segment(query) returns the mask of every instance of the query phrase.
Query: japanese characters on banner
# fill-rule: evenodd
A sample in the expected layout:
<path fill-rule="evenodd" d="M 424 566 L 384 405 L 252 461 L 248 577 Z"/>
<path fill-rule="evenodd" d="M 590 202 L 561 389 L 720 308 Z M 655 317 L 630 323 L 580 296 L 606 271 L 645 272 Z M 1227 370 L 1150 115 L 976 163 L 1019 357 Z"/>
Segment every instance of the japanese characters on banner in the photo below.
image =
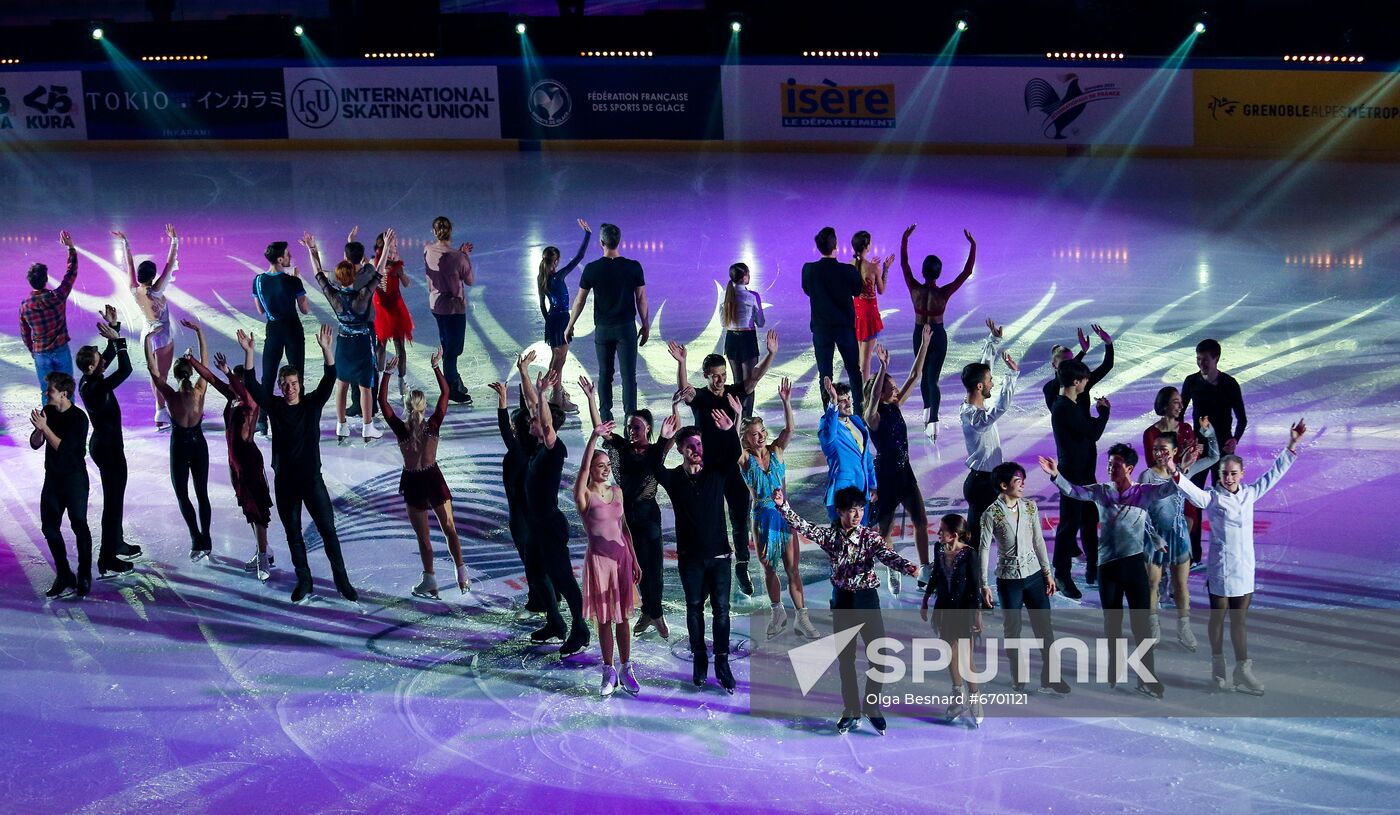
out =
<path fill-rule="evenodd" d="M 76 71 L 57 72 L 0 72 L 0 140 L 82 140 L 88 138 L 82 103 L 82 75 Z"/>
<path fill-rule="evenodd" d="M 1400 150 L 1400 80 L 1392 73 L 1339 71 L 1290 71 L 1196 70 L 1194 74 L 1195 101 L 1195 142 L 1198 146 L 1252 148 L 1262 147 L 1289 148 L 1308 145 L 1355 150 Z"/>
<path fill-rule="evenodd" d="M 520 68 L 500 69 L 502 102 L 506 117 L 503 135 L 509 138 L 549 140 L 556 139 L 628 139 L 717 140 L 725 138 L 718 66 L 667 66 L 645 65 L 611 66 L 584 65 L 557 66 L 529 64 Z"/>
<path fill-rule="evenodd" d="M 286 108 L 286 128 L 291 138 L 501 139 L 502 131 L 496 66 L 427 66 L 421 67 L 289 68 L 285 70 Z"/>
<path fill-rule="evenodd" d="M 1003 144 L 1132 144 L 1190 146 L 1193 138 L 1190 70 L 1164 72 L 1147 69 L 1046 66 L 1006 67 L 934 67 L 815 64 L 796 66 L 726 66 L 723 70 L 723 94 L 728 138 L 743 141 L 841 141 Z"/>
<path fill-rule="evenodd" d="M 283 139 L 287 137 L 284 91 L 281 68 L 244 68 L 235 71 L 213 68 L 143 70 L 123 73 L 110 70 L 83 72 L 83 94 L 89 139 Z"/>

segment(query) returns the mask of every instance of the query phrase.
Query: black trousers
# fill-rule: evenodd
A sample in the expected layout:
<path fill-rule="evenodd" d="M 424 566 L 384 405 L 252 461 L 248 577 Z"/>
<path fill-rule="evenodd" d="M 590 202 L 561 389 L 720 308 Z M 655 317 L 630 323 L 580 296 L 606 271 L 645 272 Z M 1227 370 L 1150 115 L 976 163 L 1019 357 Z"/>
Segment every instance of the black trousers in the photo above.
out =
<path fill-rule="evenodd" d="M 1048 652 L 1054 639 L 1049 600 L 1044 575 L 1037 573 L 1029 577 L 1018 579 L 997 579 L 997 592 L 1004 611 L 1004 635 L 1007 640 L 1019 638 L 1022 632 L 1022 608 L 1029 610 L 1033 635 L 1042 642 L 1040 681 L 1041 685 L 1050 683 Z M 1029 680 L 1027 676 L 1015 675 L 1015 681 L 1024 683 Z"/>
<path fill-rule="evenodd" d="M 878 592 L 875 588 L 852 590 L 833 587 L 832 604 L 834 629 L 839 631 L 863 624 L 858 637 L 866 647 L 872 642 L 885 634 Z M 881 709 L 878 699 L 884 684 L 867 674 L 864 697 L 861 693 L 856 666 L 856 638 L 852 638 L 839 654 L 839 673 L 842 687 L 843 715 L 853 717 L 865 714 L 878 715 Z M 868 701 L 874 695 L 876 702 Z"/>
<path fill-rule="evenodd" d="M 211 507 L 207 492 L 209 461 L 207 442 L 200 425 L 187 428 L 172 425 L 170 432 L 170 472 L 172 484 L 180 510 L 191 536 L 192 549 L 198 551 L 210 551 L 212 547 L 209 531 L 211 520 Z M 198 506 L 198 517 L 188 494 L 189 483 L 192 478 Z"/>
<path fill-rule="evenodd" d="M 527 584 L 527 600 L 526 609 L 531 612 L 542 613 L 546 612 L 549 591 L 545 585 L 547 579 L 539 569 L 532 565 L 532 556 L 529 540 L 529 523 L 524 511 L 511 507 L 509 522 L 510 533 L 525 572 Z"/>
<path fill-rule="evenodd" d="M 558 608 L 558 600 L 561 595 L 570 609 L 569 639 L 588 640 L 588 631 L 582 612 L 582 592 L 575 576 L 568 547 L 569 531 L 567 522 L 562 514 L 556 511 L 553 516 L 533 522 L 530 531 L 530 545 L 534 549 L 535 573 L 544 578 L 547 625 L 563 630 L 564 622 Z"/>
<path fill-rule="evenodd" d="M 1053 558 L 1053 566 L 1056 577 L 1062 580 L 1069 577 L 1077 546 L 1076 537 L 1082 537 L 1087 579 L 1093 583 L 1098 573 L 1098 512 L 1095 503 L 1082 501 L 1061 495 L 1059 523 L 1056 528 Z"/>
<path fill-rule="evenodd" d="M 941 404 L 941 388 L 939 383 L 948 348 L 948 339 L 945 326 L 941 323 L 933 323 L 929 349 L 921 373 L 921 393 L 925 409 L 929 411 L 930 421 L 938 421 Z M 913 349 L 916 356 L 922 344 L 924 326 L 915 324 L 913 335 Z"/>
<path fill-rule="evenodd" d="M 312 581 L 305 542 L 302 533 L 302 510 L 303 504 L 322 539 L 325 552 L 331 567 L 336 587 L 343 592 L 351 585 L 346 571 L 335 525 L 332 505 L 320 472 L 304 472 L 289 468 L 275 472 L 274 487 L 278 515 L 287 535 L 288 546 L 298 583 L 310 585 Z"/>
<path fill-rule="evenodd" d="M 1109 676 L 1116 681 L 1117 673 L 1117 649 L 1112 642 L 1122 636 L 1123 603 L 1126 597 L 1131 629 L 1135 643 L 1140 643 L 1151 636 L 1150 609 L 1150 585 L 1148 580 L 1146 555 L 1138 554 L 1130 557 L 1117 559 L 1101 565 L 1099 575 L 1099 593 L 1104 615 L 1104 633 L 1110 641 L 1109 658 Z M 1141 663 L 1150 671 L 1154 670 L 1154 646 L 1145 653 Z"/>
<path fill-rule="evenodd" d="M 730 594 L 732 582 L 732 565 L 729 558 L 681 557 L 678 561 L 678 570 L 687 607 L 687 625 L 691 654 L 705 654 L 705 635 L 704 607 L 707 600 L 711 610 L 713 633 L 713 651 L 716 656 L 727 655 L 729 651 L 730 625 Z"/>
<path fill-rule="evenodd" d="M 999 496 L 999 490 L 991 472 L 970 470 L 963 483 L 963 495 L 969 506 L 968 521 L 968 529 L 973 536 L 974 546 L 980 534 L 980 517 Z"/>
<path fill-rule="evenodd" d="M 101 541 L 98 559 L 99 564 L 105 564 L 115 560 L 118 552 L 124 542 L 123 520 L 124 512 L 124 495 L 128 478 L 128 469 L 123 446 L 119 444 L 103 445 L 91 447 L 91 456 L 99 471 L 103 494 L 103 507 L 101 525 Z"/>
<path fill-rule="evenodd" d="M 813 329 L 812 338 L 819 374 L 823 378 L 833 376 L 834 351 L 839 351 L 852 392 L 855 410 L 855 415 L 863 415 L 863 378 L 861 373 L 859 347 L 853 325 L 840 329 Z M 823 406 L 827 405 L 828 397 L 825 388 L 821 388 Z"/>
<path fill-rule="evenodd" d="M 732 540 L 736 563 L 748 564 L 750 560 L 751 494 L 736 462 L 726 476 L 725 497 L 732 534 Z"/>
<path fill-rule="evenodd" d="M 616 373 L 620 373 L 624 416 L 629 416 L 637 409 L 637 394 L 636 365 L 638 353 L 638 328 L 631 322 L 625 324 L 595 325 L 594 336 L 595 349 L 599 368 L 597 391 L 601 418 L 605 421 L 613 421 L 613 380 Z"/>
<path fill-rule="evenodd" d="M 74 534 L 78 560 L 78 574 L 90 576 L 92 560 L 92 539 L 87 519 L 89 492 L 89 482 L 86 469 L 64 474 L 46 472 L 40 499 L 41 530 L 54 560 L 56 574 L 72 574 L 61 530 L 62 517 L 66 513 Z"/>
<path fill-rule="evenodd" d="M 652 499 L 630 503 L 625 506 L 627 523 L 632 536 L 633 545 L 642 575 L 639 588 L 642 614 L 652 618 L 660 618 L 663 614 L 662 599 L 664 583 L 663 579 L 664 555 L 660 509 L 656 501 Z"/>
<path fill-rule="evenodd" d="M 273 320 L 269 319 L 266 324 L 266 334 L 263 346 L 261 385 L 271 394 L 278 381 L 277 374 L 282 364 L 284 352 L 287 364 L 297 369 L 305 381 L 305 337 L 299 319 L 283 320 Z M 267 427 L 267 415 L 264 411 L 259 418 L 259 427 Z"/>
<path fill-rule="evenodd" d="M 463 352 L 466 332 L 466 314 L 441 315 L 434 314 L 443 351 L 443 371 L 450 388 L 454 390 L 465 390 L 458 369 L 458 361 Z"/>

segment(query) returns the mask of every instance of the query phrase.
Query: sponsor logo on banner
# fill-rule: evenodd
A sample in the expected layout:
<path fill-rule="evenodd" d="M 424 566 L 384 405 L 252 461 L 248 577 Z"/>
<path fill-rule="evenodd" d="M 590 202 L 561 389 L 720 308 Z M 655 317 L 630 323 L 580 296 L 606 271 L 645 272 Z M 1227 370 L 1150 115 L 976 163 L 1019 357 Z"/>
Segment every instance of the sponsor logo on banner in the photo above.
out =
<path fill-rule="evenodd" d="M 383 68 L 287 69 L 286 76 L 289 132 L 294 136 L 335 137 L 499 138 L 499 111 L 494 67 L 465 66 L 424 68 Z"/>
<path fill-rule="evenodd" d="M 816 128 L 893 128 L 897 127 L 895 84 L 891 83 L 867 85 L 840 85 L 830 79 L 823 79 L 820 84 L 812 85 L 799 84 L 795 78 L 790 77 L 780 86 L 781 100 L 781 122 L 783 127 Z"/>
<path fill-rule="evenodd" d="M 1400 84 L 1395 83 L 1390 73 L 1350 71 L 1272 71 L 1198 70 L 1194 75 L 1196 145 L 1214 147 L 1289 149 L 1325 136 L 1329 149 L 1400 150 Z"/>
<path fill-rule="evenodd" d="M 531 116 L 535 122 L 546 127 L 555 127 L 565 124 L 569 119 L 573 109 L 572 100 L 565 86 L 552 78 L 538 81 L 530 90 L 527 104 Z"/>
<path fill-rule="evenodd" d="M 171 138 L 286 138 L 284 89 L 280 69 L 244 69 L 235 72 L 198 68 L 148 71 L 139 84 L 113 70 L 84 71 L 84 105 L 91 139 Z"/>
<path fill-rule="evenodd" d="M 1059 91 L 1047 80 L 1037 77 L 1031 79 L 1026 83 L 1023 93 L 1025 108 L 1028 113 L 1033 110 L 1043 113 L 1042 133 L 1044 137 L 1056 140 L 1067 139 L 1066 132 L 1077 134 L 1077 128 L 1071 128 L 1071 124 L 1083 114 L 1087 106 L 1094 102 L 1120 98 L 1121 92 L 1116 84 L 1109 82 L 1082 88 L 1078 75 L 1072 73 L 1058 78 L 1064 87 Z"/>
<path fill-rule="evenodd" d="M 0 138 L 47 140 L 62 139 L 85 139 L 86 131 L 81 103 L 81 74 L 77 72 L 56 73 L 18 73 L 0 74 Z"/>

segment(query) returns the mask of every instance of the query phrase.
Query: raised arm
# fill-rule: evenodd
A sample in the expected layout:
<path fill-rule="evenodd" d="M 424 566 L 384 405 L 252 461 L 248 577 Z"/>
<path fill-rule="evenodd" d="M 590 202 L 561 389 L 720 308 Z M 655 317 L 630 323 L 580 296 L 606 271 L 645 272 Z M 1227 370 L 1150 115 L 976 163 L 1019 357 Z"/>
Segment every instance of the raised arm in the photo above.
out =
<path fill-rule="evenodd" d="M 904 383 L 898 392 L 896 403 L 902 406 L 912 393 L 915 386 L 919 380 L 931 340 L 932 332 L 932 325 L 925 325 L 921 344 L 910 372 Z"/>
<path fill-rule="evenodd" d="M 389 399 L 389 386 L 392 374 L 396 367 L 393 363 L 397 361 L 391 354 L 386 360 L 384 370 L 380 377 L 377 400 L 381 414 L 387 423 L 392 419 L 396 419 L 395 411 Z"/>
<path fill-rule="evenodd" d="M 903 234 L 900 250 L 900 262 L 906 284 L 911 293 L 920 287 L 920 285 L 913 275 L 912 269 L 909 261 L 908 244 L 910 236 L 916 229 L 916 224 L 908 227 Z"/>
<path fill-rule="evenodd" d="M 134 260 L 131 252 L 128 238 L 122 231 L 112 230 L 111 234 L 118 239 L 121 244 L 123 255 L 129 276 L 129 287 L 134 289 L 140 285 L 137 275 Z"/>
<path fill-rule="evenodd" d="M 255 341 L 255 336 L 240 329 L 236 334 L 239 345 L 245 350 L 245 361 L 242 379 L 245 388 L 253 402 L 265 411 L 271 398 L 268 388 L 258 382 L 255 371 L 253 349 Z"/>
<path fill-rule="evenodd" d="M 195 332 L 197 337 L 199 352 L 199 360 L 206 367 L 208 363 L 207 344 L 205 335 L 200 324 L 188 319 L 181 320 L 181 325 Z"/>
<path fill-rule="evenodd" d="M 942 287 L 941 292 L 946 299 L 958 290 L 973 273 L 977 251 L 977 244 L 969 231 L 965 229 L 963 234 L 969 243 L 969 253 L 964 268 L 954 281 Z"/>
<path fill-rule="evenodd" d="M 1099 337 L 1105 345 L 1105 355 L 1101 364 L 1090 372 L 1087 385 L 1085 389 L 1086 392 L 1103 380 L 1112 369 L 1114 364 L 1114 351 L 1113 338 L 1097 324 L 1092 324 L 1091 328 Z"/>
<path fill-rule="evenodd" d="M 774 491 L 774 503 L 792 530 L 802 537 L 812 541 L 829 554 L 835 554 L 840 548 L 834 541 L 835 535 L 831 526 L 819 527 L 811 523 L 797 513 L 785 500 L 785 492 L 782 488 Z"/>
<path fill-rule="evenodd" d="M 775 330 L 768 330 L 766 337 L 766 355 L 753 370 L 743 384 L 746 393 L 753 393 L 761 380 L 773 363 L 779 346 L 778 336 Z"/>
<path fill-rule="evenodd" d="M 673 341 L 667 341 L 667 351 L 677 364 L 677 374 L 678 392 L 682 393 L 682 399 L 688 405 L 693 398 L 693 394 L 687 394 L 688 388 L 687 351 L 685 346 Z"/>
<path fill-rule="evenodd" d="M 876 344 L 876 354 L 879 364 L 871 392 L 871 397 L 865 402 L 863 418 L 868 428 L 873 432 L 880 426 L 879 407 L 884 386 L 884 380 L 889 376 L 888 369 L 889 358 L 888 349 L 882 344 Z"/>
<path fill-rule="evenodd" d="M 1288 445 L 1278 456 L 1269 470 L 1257 480 L 1248 485 L 1247 489 L 1251 492 L 1254 500 L 1261 498 L 1271 490 L 1291 467 L 1297 456 L 1296 446 L 1298 442 L 1307 431 L 1305 421 L 1301 419 L 1290 428 L 1290 439 Z"/>
<path fill-rule="evenodd" d="M 597 400 L 595 387 L 589 378 L 585 375 L 579 377 L 578 382 L 581 392 L 583 392 L 587 400 L 588 404 L 591 427 L 594 428 L 598 427 L 602 422 Z"/>
<path fill-rule="evenodd" d="M 1185 456 L 1191 453 L 1183 453 L 1183 462 L 1185 474 L 1188 478 L 1209 470 L 1217 464 L 1221 454 L 1217 435 L 1209 422 L 1208 418 L 1203 417 L 1202 426 L 1196 435 L 1205 442 L 1205 454 L 1188 465 Z"/>
<path fill-rule="evenodd" d="M 785 425 L 783 429 L 772 442 L 772 446 L 778 450 L 785 450 L 795 429 L 795 422 L 791 402 L 791 382 L 787 377 L 783 377 L 780 384 L 778 394 L 783 406 Z"/>
<path fill-rule="evenodd" d="M 184 358 L 188 361 L 204 382 L 211 386 L 228 400 L 237 398 L 235 391 L 227 384 L 213 373 L 200 358 L 198 359 L 188 353 Z"/>
<path fill-rule="evenodd" d="M 588 247 L 591 235 L 591 231 L 587 223 L 582 219 L 578 219 L 578 224 L 583 230 L 582 241 L 574 257 L 566 264 L 555 271 L 552 277 L 562 278 L 566 277 L 581 261 L 585 255 Z"/>
<path fill-rule="evenodd" d="M 441 360 L 443 356 L 443 350 L 440 344 L 430 358 L 430 364 L 438 384 L 439 396 L 432 415 L 428 419 L 429 428 L 435 433 L 439 430 L 448 410 L 450 388 L 446 377 L 441 368 Z"/>
<path fill-rule="evenodd" d="M 588 475 L 591 469 L 592 458 L 600 437 L 606 438 L 615 430 L 615 424 L 610 421 L 596 426 L 590 434 L 580 461 L 574 487 L 574 497 L 577 509 L 582 513 L 587 510 L 589 498 L 588 493 Z"/>
<path fill-rule="evenodd" d="M 543 443 L 546 448 L 553 449 L 557 440 L 557 435 L 554 427 L 552 414 L 544 399 L 544 393 L 548 391 L 557 380 L 558 373 L 550 370 L 544 373 L 536 383 L 534 396 L 535 404 L 535 415 L 541 426 L 543 433 Z"/>
<path fill-rule="evenodd" d="M 175 228 L 170 223 L 165 226 L 166 233 L 170 240 L 170 247 L 165 265 L 153 286 L 159 291 L 163 291 L 168 284 L 174 280 L 173 273 L 177 265 L 178 239 Z"/>
<path fill-rule="evenodd" d="M 528 370 L 531 363 L 535 360 L 536 356 L 534 350 L 517 357 L 516 366 L 521 380 L 521 395 L 527 408 L 533 413 L 536 409 L 537 397 L 533 383 Z"/>
<path fill-rule="evenodd" d="M 396 256 L 396 236 L 395 231 L 391 228 L 386 228 L 384 232 L 385 248 L 380 254 L 375 264 L 375 271 L 378 276 L 374 280 L 376 284 L 382 283 L 390 258 Z"/>
<path fill-rule="evenodd" d="M 983 344 L 979 358 L 982 363 L 990 366 L 994 365 L 999 352 L 999 348 L 1003 338 L 1004 328 L 996 324 L 992 318 L 988 317 L 985 322 L 989 329 L 989 335 Z"/>
<path fill-rule="evenodd" d="M 319 408 L 324 406 L 332 392 L 336 381 L 333 349 L 335 334 L 330 325 L 322 324 L 317 334 L 317 342 L 322 351 L 324 372 L 321 380 L 314 391 L 307 395 L 306 400 Z M 303 384 L 305 375 L 303 373 Z"/>
<path fill-rule="evenodd" d="M 1087 502 L 1097 502 L 1099 497 L 1098 492 L 1089 487 L 1073 484 L 1066 479 L 1059 471 L 1056 459 L 1038 455 L 1039 466 L 1051 479 L 1053 483 L 1063 495 Z"/>

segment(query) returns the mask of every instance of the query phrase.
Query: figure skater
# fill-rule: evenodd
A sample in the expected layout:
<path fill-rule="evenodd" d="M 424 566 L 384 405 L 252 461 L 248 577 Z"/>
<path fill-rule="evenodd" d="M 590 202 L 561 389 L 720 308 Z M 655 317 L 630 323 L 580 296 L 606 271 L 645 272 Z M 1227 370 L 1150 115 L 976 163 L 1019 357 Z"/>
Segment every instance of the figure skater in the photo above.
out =
<path fill-rule="evenodd" d="M 204 400 L 209 381 L 201 377 L 196 384 L 193 380 L 195 371 L 190 359 L 182 358 L 173 365 L 172 370 L 179 387 L 173 389 L 159 374 L 159 361 L 153 348 L 148 345 L 146 349 L 147 367 L 154 387 L 163 395 L 171 420 L 170 455 L 170 476 L 177 500 L 191 537 L 190 561 L 198 562 L 209 558 L 213 549 L 209 532 L 212 512 L 207 490 L 209 460 L 207 443 L 202 426 Z M 187 319 L 180 323 L 195 332 L 198 339 L 200 364 L 207 365 L 207 347 L 202 327 Z M 188 494 L 189 482 L 193 481 L 198 508 L 198 516 Z"/>
<path fill-rule="evenodd" d="M 977 244 L 966 228 L 963 233 L 970 246 L 967 260 L 962 271 L 952 283 L 940 286 L 936 282 L 942 270 L 942 261 L 937 255 L 927 255 L 922 262 L 923 283 L 915 279 L 909 262 L 908 242 L 917 225 L 912 225 L 905 230 L 901 243 L 901 266 L 915 312 L 913 347 L 917 350 L 922 343 L 924 325 L 932 326 L 933 338 L 921 372 L 925 433 L 931 440 L 937 440 L 941 394 L 939 382 L 948 347 L 947 333 L 944 324 L 944 317 L 949 299 L 972 274 L 975 263 Z"/>
<path fill-rule="evenodd" d="M 551 397 L 551 401 L 559 406 L 567 413 L 576 413 L 579 407 L 570 401 L 562 386 L 562 371 L 571 344 L 565 333 L 570 318 L 570 302 L 568 293 L 567 276 L 581 261 L 586 253 L 591 233 L 589 226 L 582 218 L 577 221 L 584 233 L 581 244 L 573 258 L 561 268 L 559 264 L 561 256 L 559 249 L 553 246 L 546 246 L 541 257 L 536 281 L 541 310 L 545 321 L 545 343 L 552 349 L 549 369 L 559 375 L 560 381 Z"/>
<path fill-rule="evenodd" d="M 35 429 L 28 440 L 32 449 L 44 448 L 44 478 L 40 498 L 41 529 L 54 561 L 56 576 L 54 582 L 46 592 L 46 597 L 57 598 L 72 592 L 80 599 L 89 593 L 91 581 L 92 540 L 87 518 L 89 483 L 84 457 L 89 424 L 86 414 L 72 402 L 75 386 L 72 376 L 59 370 L 47 373 L 46 405 L 31 412 L 30 420 Z M 71 569 L 61 531 L 61 520 L 66 511 L 74 535 L 78 564 L 76 576 Z"/>
<path fill-rule="evenodd" d="M 166 382 L 174 357 L 174 339 L 169 314 L 169 306 L 165 292 L 168 285 L 174 281 L 174 273 L 177 269 L 178 238 L 174 226 L 167 223 L 165 230 L 170 240 L 170 247 L 165 265 L 158 275 L 156 264 L 151 260 L 144 260 L 138 265 L 134 261 L 128 239 L 124 233 L 116 230 L 111 233 L 120 241 L 129 274 L 132 294 L 146 322 L 141 333 L 142 348 L 153 352 L 156 362 L 155 370 L 160 382 Z M 153 384 L 152 389 L 157 405 L 154 422 L 158 431 L 169 430 L 171 418 L 165 395 Z"/>
<path fill-rule="evenodd" d="M 406 272 L 404 262 L 399 255 L 396 247 L 386 246 L 385 233 L 381 232 L 376 236 L 374 251 L 374 264 L 379 267 L 381 257 L 388 251 L 388 262 L 384 265 L 385 273 L 374 293 L 374 328 L 378 342 L 377 352 L 379 356 L 377 367 L 380 371 L 387 371 L 385 361 L 389 343 L 393 342 L 393 353 L 397 361 L 399 400 L 406 400 L 408 393 L 406 378 L 407 368 L 405 341 L 412 343 L 414 323 L 412 316 L 400 289 L 411 286 L 411 279 Z"/>
<path fill-rule="evenodd" d="M 918 568 L 894 552 L 875 530 L 860 526 L 866 502 L 863 489 L 848 486 L 838 490 L 834 499 L 838 519 L 829 526 L 818 527 L 802 518 L 786 503 L 783 489 L 775 493 L 776 506 L 793 529 L 822 548 L 831 560 L 832 605 L 838 631 L 860 624 L 860 637 L 866 645 L 885 636 L 878 592 L 879 579 L 874 570 L 876 560 L 913 577 Z M 837 733 L 844 734 L 857 725 L 864 714 L 880 736 L 886 732 L 887 724 L 878 700 L 884 685 L 868 671 L 863 695 L 858 687 L 855 660 L 856 647 L 854 637 L 839 654 L 839 666 L 844 710 L 837 724 Z"/>
<path fill-rule="evenodd" d="M 964 696 L 964 675 L 978 672 L 973 635 L 982 631 L 983 594 L 979 589 L 979 567 L 976 548 L 971 545 L 971 535 L 965 517 L 954 513 L 943 516 L 938 532 L 939 548 L 921 605 L 921 619 L 928 621 L 929 599 L 936 596 L 934 603 L 933 626 L 952 651 L 949 669 L 954 700 L 945 710 L 945 719 L 952 721 L 965 714 L 975 728 L 985 719 L 977 685 L 968 675 L 967 682 L 970 697 Z M 965 667 L 962 661 L 965 655 L 968 661 Z"/>
<path fill-rule="evenodd" d="M 433 563 L 433 551 L 429 535 L 428 512 L 433 512 L 445 537 L 456 571 L 456 581 L 462 595 L 469 591 L 469 581 L 452 509 L 451 494 L 437 462 L 440 429 L 447 412 L 450 387 L 440 367 L 443 351 L 440 345 L 431 355 L 430 364 L 437 380 L 440 394 L 433 412 L 426 415 L 426 396 L 422 390 L 414 389 L 409 395 L 406 405 L 407 421 L 398 418 L 389 400 L 389 382 L 396 358 L 390 355 L 379 389 L 379 407 L 386 423 L 395 434 L 404 461 L 399 490 L 404 499 L 416 537 L 423 568 L 422 580 L 412 591 L 414 595 L 438 598 L 438 592 Z"/>
<path fill-rule="evenodd" d="M 770 444 L 766 426 L 762 418 L 755 416 L 744 420 L 741 426 L 742 449 L 739 466 L 751 494 L 753 535 L 764 571 L 765 586 L 772 611 L 766 631 L 766 639 L 775 639 L 787 626 L 787 616 L 781 600 L 781 586 L 777 568 L 781 565 L 787 576 L 789 594 L 794 605 L 796 631 L 807 639 L 817 639 L 820 635 L 810 620 L 800 569 L 800 550 L 797 535 L 788 525 L 774 503 L 775 491 L 786 489 L 786 465 L 783 456 L 795 428 L 791 401 L 792 389 L 790 381 L 784 377 L 777 392 L 783 405 L 785 424 L 783 429 Z"/>
<path fill-rule="evenodd" d="M 721 317 L 725 331 L 724 354 L 730 365 L 732 378 L 736 382 L 747 382 L 760 361 L 757 339 L 757 330 L 766 324 L 762 300 L 759 293 L 748 288 L 750 277 L 749 267 L 743 263 L 733 263 L 729 270 L 729 281 L 725 289 Z M 744 419 L 753 416 L 754 395 L 750 391 L 741 400 Z"/>
<path fill-rule="evenodd" d="M 1208 493 L 1189 479 L 1174 474 L 1175 483 L 1189 501 L 1204 511 L 1212 530 L 1206 585 L 1211 607 L 1209 630 L 1212 653 L 1212 675 L 1214 686 L 1221 691 L 1226 689 L 1223 647 L 1226 612 L 1230 618 L 1230 635 L 1235 657 L 1233 680 L 1235 690 L 1261 696 L 1265 687 L 1254 675 L 1248 652 L 1246 621 L 1255 588 L 1254 505 L 1275 486 L 1296 460 L 1298 442 L 1308 430 L 1302 418 L 1290 430 L 1290 440 L 1267 473 L 1250 484 L 1243 484 L 1244 464 L 1239 456 L 1232 454 L 1223 457 L 1218 466 L 1218 482 Z"/>
<path fill-rule="evenodd" d="M 227 400 L 223 415 L 226 435 L 230 481 L 240 508 L 255 534 L 256 549 L 252 558 L 245 563 L 244 569 L 261 581 L 269 580 L 274 558 L 268 547 L 267 534 L 273 504 L 264 469 L 264 459 L 255 439 L 260 411 L 243 381 L 243 372 L 251 369 L 253 362 L 252 348 L 255 338 L 239 330 L 238 335 L 240 345 L 245 351 L 243 364 L 231 369 L 222 353 L 214 354 L 215 367 L 228 379 L 221 382 L 201 361 L 190 356 L 186 357 L 204 381 L 221 393 Z"/>
<path fill-rule="evenodd" d="M 867 260 L 865 254 L 871 246 L 871 236 L 869 232 L 861 230 L 852 237 L 853 263 L 860 272 L 862 287 L 860 294 L 854 298 L 855 328 L 860 353 L 862 381 L 870 377 L 871 362 L 876 340 L 884 328 L 878 305 L 877 295 L 884 293 L 890 267 L 895 259 L 892 254 L 886 257 L 881 265 L 877 260 Z"/>
<path fill-rule="evenodd" d="M 642 574 L 632 543 L 631 533 L 624 517 L 624 503 L 621 489 L 608 483 L 612 473 L 609 455 L 596 447 L 599 439 L 613 435 L 614 422 L 604 422 L 593 429 L 583 454 L 574 487 L 574 498 L 588 539 L 583 568 L 583 603 L 586 617 L 597 626 L 604 667 L 600 694 L 605 697 L 612 695 L 620 684 L 624 691 L 635 696 L 641 691 L 631 661 L 630 616 L 634 606 L 634 585 L 640 582 Z M 620 665 L 614 665 L 614 643 Z"/>
<path fill-rule="evenodd" d="M 867 381 L 864 402 L 866 409 L 865 419 L 875 451 L 874 469 L 880 489 L 877 500 L 873 500 L 865 523 L 869 526 L 878 526 L 881 535 L 889 545 L 894 517 L 900 505 L 906 509 L 913 527 L 920 567 L 929 565 L 928 521 L 922 494 L 910 461 L 907 429 L 901 409 L 917 384 L 933 333 L 931 327 L 925 326 L 924 335 L 909 375 L 901 386 L 897 387 L 888 371 L 889 359 L 888 348 L 877 346 L 880 366 L 877 376 Z M 892 594 L 900 593 L 901 583 L 897 572 L 890 570 L 888 586 Z"/>

